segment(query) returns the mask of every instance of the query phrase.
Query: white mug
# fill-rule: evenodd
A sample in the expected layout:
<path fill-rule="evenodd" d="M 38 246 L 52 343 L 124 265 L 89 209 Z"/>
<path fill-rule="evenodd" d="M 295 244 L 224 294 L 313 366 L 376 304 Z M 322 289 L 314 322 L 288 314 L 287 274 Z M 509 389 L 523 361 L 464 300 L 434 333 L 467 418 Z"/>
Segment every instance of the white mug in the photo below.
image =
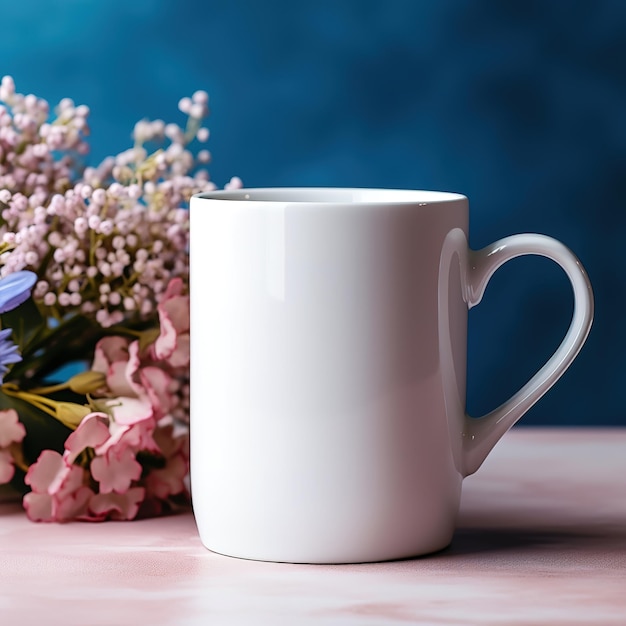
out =
<path fill-rule="evenodd" d="M 191 487 L 194 512 L 202 542 L 212 551 L 238 557 L 282 562 L 323 563 L 367 562 L 405 558 L 441 550 L 452 541 L 463 478 L 476 471 L 499 438 L 555 383 L 576 356 L 588 334 L 593 318 L 593 292 L 582 265 L 564 245 L 546 236 L 528 233 L 507 237 L 477 252 L 468 248 L 468 199 L 460 194 L 424 191 L 363 189 L 283 188 L 208 192 L 191 198 L 191 236 Z M 479 302 L 490 277 L 504 262 L 526 253 L 548 257 L 563 267 L 573 286 L 575 305 L 570 330 L 553 356 L 517 394 L 486 416 L 474 420 L 465 413 L 467 310 Z"/>

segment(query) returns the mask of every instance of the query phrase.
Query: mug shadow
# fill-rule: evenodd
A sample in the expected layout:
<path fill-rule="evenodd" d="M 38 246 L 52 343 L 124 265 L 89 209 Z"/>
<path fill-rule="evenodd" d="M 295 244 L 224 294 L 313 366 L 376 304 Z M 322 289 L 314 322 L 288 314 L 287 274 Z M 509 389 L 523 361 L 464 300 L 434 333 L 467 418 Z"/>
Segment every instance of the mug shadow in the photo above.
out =
<path fill-rule="evenodd" d="M 626 529 L 610 527 L 592 529 L 588 527 L 573 528 L 525 527 L 476 527 L 474 528 L 461 528 L 456 531 L 450 546 L 435 555 L 442 558 L 490 553 L 532 551 L 540 549 L 543 554 L 571 552 L 579 554 L 584 553 L 614 551 L 626 554 Z"/>
<path fill-rule="evenodd" d="M 602 523 L 582 521 L 578 524 L 564 525 L 551 525 L 526 521 L 526 525 L 516 525 L 504 522 L 502 526 L 494 525 L 491 518 L 483 527 L 474 519 L 471 527 L 461 525 L 455 532 L 450 545 L 438 551 L 422 555 L 381 562 L 392 568 L 412 569 L 412 563 L 421 569 L 426 565 L 449 567 L 462 567 L 462 561 L 472 562 L 472 567 L 489 567 L 490 563 L 520 563 L 528 559 L 555 564 L 575 561 L 595 568 L 604 566 L 621 570 L 626 569 L 626 524 L 621 520 L 606 520 Z M 339 567 L 371 567 L 372 563 L 343 564 Z"/>

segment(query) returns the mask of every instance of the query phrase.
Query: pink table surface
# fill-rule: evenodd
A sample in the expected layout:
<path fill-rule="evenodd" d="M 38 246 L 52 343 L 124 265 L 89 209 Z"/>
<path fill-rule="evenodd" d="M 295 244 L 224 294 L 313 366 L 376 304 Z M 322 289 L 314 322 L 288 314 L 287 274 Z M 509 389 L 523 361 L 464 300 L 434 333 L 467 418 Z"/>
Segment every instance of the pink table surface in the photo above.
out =
<path fill-rule="evenodd" d="M 136 624 L 165 625 L 298 625 L 511 624 L 626 624 L 626 429 L 563 430 L 515 429 L 501 441 L 478 473 L 465 481 L 458 531 L 451 547 L 437 555 L 398 562 L 332 566 L 276 564 L 233 559 L 209 552 L 200 544 L 192 514 L 125 523 L 45 525 L 29 523 L 18 503 L 0 503 L 0 625 L 62 624 L 87 626 Z"/>

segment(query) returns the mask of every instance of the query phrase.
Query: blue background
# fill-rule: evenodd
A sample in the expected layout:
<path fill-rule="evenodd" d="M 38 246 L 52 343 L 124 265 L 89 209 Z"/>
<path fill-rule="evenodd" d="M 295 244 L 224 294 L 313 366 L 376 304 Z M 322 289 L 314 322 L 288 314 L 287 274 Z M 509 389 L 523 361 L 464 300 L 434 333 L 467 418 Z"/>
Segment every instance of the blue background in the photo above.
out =
<path fill-rule="evenodd" d="M 528 231 L 550 234 L 572 247 L 587 268 L 596 292 L 596 320 L 587 346 L 555 388 L 523 420 L 523 424 L 626 424 L 626 341 L 625 326 L 626 262 L 624 258 L 626 150 L 626 3 L 615 1 L 352 0 L 299 3 L 287 0 L 180 1 L 172 0 L 22 0 L 1 5 L 0 73 L 13 75 L 20 93 L 32 92 L 54 103 L 66 96 L 91 107 L 92 164 L 129 146 L 133 124 L 144 117 L 183 122 L 176 108 L 179 98 L 203 87 L 211 94 L 212 177 L 220 187 L 235 173 L 249 186 L 325 185 L 406 187 L 459 191 L 471 198 L 471 247 L 478 248 L 506 234 Z M 571 290 L 563 273 L 546 259 L 523 258 L 512 262 L 497 272 L 480 307 L 470 312 L 469 410 L 476 415 L 487 411 L 514 392 L 550 355 L 564 335 L 572 310 Z"/>

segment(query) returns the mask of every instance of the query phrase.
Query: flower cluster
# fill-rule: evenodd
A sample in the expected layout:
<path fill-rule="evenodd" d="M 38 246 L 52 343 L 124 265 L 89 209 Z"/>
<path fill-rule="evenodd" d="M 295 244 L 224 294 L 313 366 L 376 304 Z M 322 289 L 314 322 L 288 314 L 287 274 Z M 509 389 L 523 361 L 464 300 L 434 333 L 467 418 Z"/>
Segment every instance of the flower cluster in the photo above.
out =
<path fill-rule="evenodd" d="M 189 407 L 189 222 L 187 206 L 192 194 L 216 188 L 205 167 L 211 156 L 203 146 L 210 136 L 203 122 L 208 114 L 208 96 L 203 90 L 179 101 L 178 109 L 188 118 L 184 127 L 159 120 L 137 122 L 133 132 L 134 146 L 92 168 L 83 164 L 89 149 L 89 108 L 64 98 L 53 111 L 43 98 L 17 93 L 11 76 L 0 81 L 0 308 L 3 329 L 0 333 L 0 484 L 10 481 L 24 492 L 24 504 L 30 519 L 48 521 L 122 519 L 161 512 L 188 498 L 186 483 L 188 468 L 187 426 Z M 242 182 L 234 176 L 226 188 L 239 188 Z"/>
<path fill-rule="evenodd" d="M 47 123 L 48 103 L 33 96 L 16 95 L 13 80 L 5 76 L 0 87 L 0 97 L 13 108 L 0 107 L 0 168 L 1 238 L 6 250 L 0 257 L 0 276 L 24 269 L 36 271 L 40 278 L 32 296 L 48 316 L 58 318 L 71 312 L 91 316 L 105 328 L 131 319 L 147 319 L 152 315 L 170 279 L 176 275 L 187 279 L 188 211 L 183 207 L 193 193 L 215 189 L 206 169 L 196 167 L 208 159 L 208 152 L 202 149 L 196 159 L 187 146 L 192 141 L 206 142 L 210 133 L 201 123 L 207 112 L 207 94 L 202 91 L 180 101 L 179 108 L 189 114 L 187 129 L 160 120 L 139 122 L 134 129 L 134 147 L 104 161 L 97 167 L 86 167 L 78 180 L 72 179 L 80 156 L 88 150 L 86 142 L 88 108 L 65 98 L 57 107 L 55 120 Z M 169 139 L 169 145 L 149 154 L 145 145 Z M 235 178 L 228 185 L 240 187 L 240 181 Z"/>
<path fill-rule="evenodd" d="M 98 521 L 109 517 L 115 519 L 133 519 L 141 506 L 148 513 L 159 513 L 171 497 L 186 493 L 185 477 L 188 471 L 188 452 L 187 429 L 177 425 L 171 416 L 173 387 L 178 383 L 171 375 L 171 362 L 155 360 L 153 345 L 141 354 L 138 340 L 131 341 L 119 336 L 110 336 L 98 341 L 91 373 L 102 375 L 91 378 L 91 384 L 102 385 L 92 393 L 91 405 L 65 443 L 63 455 L 53 450 L 45 450 L 26 473 L 25 481 L 33 490 L 23 498 L 29 518 L 38 521 L 81 519 Z"/>

